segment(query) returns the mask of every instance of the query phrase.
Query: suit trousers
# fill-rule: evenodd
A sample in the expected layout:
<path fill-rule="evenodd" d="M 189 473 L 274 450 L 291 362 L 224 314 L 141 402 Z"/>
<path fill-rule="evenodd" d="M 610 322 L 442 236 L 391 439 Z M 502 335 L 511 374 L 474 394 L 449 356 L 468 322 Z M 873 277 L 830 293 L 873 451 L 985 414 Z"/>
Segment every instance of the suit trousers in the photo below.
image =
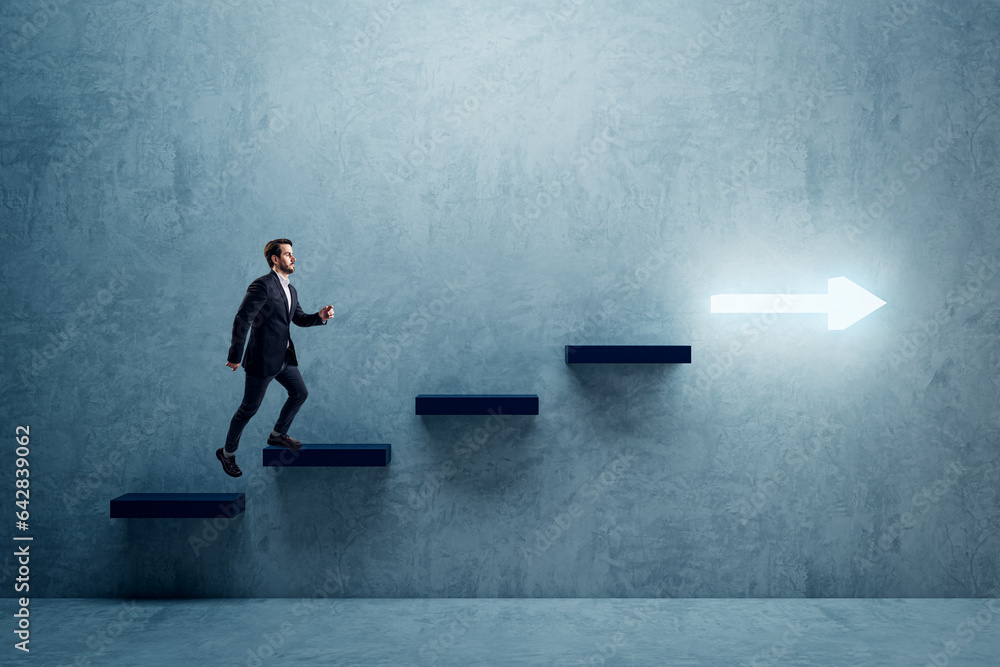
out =
<path fill-rule="evenodd" d="M 246 424 L 257 412 L 272 379 L 276 379 L 288 392 L 288 396 L 281 410 L 273 430 L 279 433 L 287 433 L 295 416 L 309 395 L 297 365 L 289 365 L 290 353 L 286 348 L 286 357 L 279 372 L 273 376 L 260 378 L 246 374 L 244 395 L 241 404 L 232 418 L 226 440 L 225 451 L 230 454 L 237 450 L 242 432 Z"/>

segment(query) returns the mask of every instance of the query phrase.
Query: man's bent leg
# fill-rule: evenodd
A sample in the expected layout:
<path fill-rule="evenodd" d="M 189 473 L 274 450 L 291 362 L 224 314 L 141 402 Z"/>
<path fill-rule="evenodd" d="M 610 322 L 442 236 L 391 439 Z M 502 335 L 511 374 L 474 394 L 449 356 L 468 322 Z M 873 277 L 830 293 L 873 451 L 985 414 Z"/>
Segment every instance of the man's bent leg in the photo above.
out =
<path fill-rule="evenodd" d="M 224 449 L 227 454 L 233 454 L 238 447 L 241 434 L 248 421 L 255 415 L 260 406 L 272 377 L 260 378 L 246 374 L 244 397 L 241 404 L 232 418 Z"/>
<path fill-rule="evenodd" d="M 288 397 L 282 408 L 277 422 L 274 427 L 274 431 L 281 434 L 287 434 L 293 420 L 295 416 L 309 395 L 298 367 L 294 365 L 286 365 L 275 378 L 288 392 Z"/>

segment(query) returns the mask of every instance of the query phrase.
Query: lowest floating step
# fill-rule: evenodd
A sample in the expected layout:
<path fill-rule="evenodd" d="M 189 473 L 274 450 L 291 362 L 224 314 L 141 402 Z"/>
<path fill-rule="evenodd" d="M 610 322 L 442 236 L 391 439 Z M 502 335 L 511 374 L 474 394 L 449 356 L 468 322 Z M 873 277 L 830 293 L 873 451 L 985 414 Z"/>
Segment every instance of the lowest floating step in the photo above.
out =
<path fill-rule="evenodd" d="M 424 394 L 416 396 L 415 415 L 539 415 L 539 397 L 534 394 L 481 394 L 467 395 L 445 394 Z"/>
<path fill-rule="evenodd" d="M 565 360 L 567 364 L 574 363 L 691 363 L 691 346 L 649 345 L 589 345 L 577 346 L 565 345 Z"/>
<path fill-rule="evenodd" d="M 305 444 L 299 449 L 289 449 L 279 446 L 268 446 L 263 449 L 263 465 L 273 467 L 326 467 L 371 466 L 383 467 L 388 465 L 391 459 L 391 443 L 382 444 Z"/>
<path fill-rule="evenodd" d="M 111 500 L 110 505 L 110 518 L 229 518 L 243 512 L 245 508 L 245 493 L 128 493 Z"/>

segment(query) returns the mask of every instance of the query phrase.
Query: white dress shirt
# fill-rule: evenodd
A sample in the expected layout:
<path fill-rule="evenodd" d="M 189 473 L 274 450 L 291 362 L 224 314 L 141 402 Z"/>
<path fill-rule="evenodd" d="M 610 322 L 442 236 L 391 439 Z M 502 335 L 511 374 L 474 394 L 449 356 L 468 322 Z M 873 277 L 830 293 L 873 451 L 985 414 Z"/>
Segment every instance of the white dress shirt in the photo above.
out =
<path fill-rule="evenodd" d="M 272 271 L 277 275 L 284 291 L 289 310 L 289 316 L 291 312 L 291 297 L 289 287 L 289 280 L 284 276 L 276 271 L 272 267 Z M 290 340 L 286 345 L 287 350 L 290 346 Z"/>

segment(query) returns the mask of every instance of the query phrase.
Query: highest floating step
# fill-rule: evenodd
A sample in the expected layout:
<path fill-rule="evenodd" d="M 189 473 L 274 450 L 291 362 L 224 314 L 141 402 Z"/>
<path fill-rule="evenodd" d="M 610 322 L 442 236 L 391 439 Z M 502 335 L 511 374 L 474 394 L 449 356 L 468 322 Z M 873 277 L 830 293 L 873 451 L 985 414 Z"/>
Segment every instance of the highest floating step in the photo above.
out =
<path fill-rule="evenodd" d="M 388 465 L 391 459 L 391 443 L 381 444 L 303 444 L 300 449 L 290 449 L 279 446 L 268 446 L 263 449 L 263 465 L 273 467 L 331 467 L 368 466 L 383 467 Z"/>
<path fill-rule="evenodd" d="M 245 493 L 128 493 L 111 500 L 110 505 L 110 518 L 229 518 L 243 512 L 245 508 Z"/>
<path fill-rule="evenodd" d="M 577 346 L 565 345 L 565 360 L 567 364 L 574 363 L 691 363 L 691 346 L 653 345 L 587 345 Z"/>
<path fill-rule="evenodd" d="M 423 394 L 416 396 L 415 413 L 416 415 L 539 415 L 539 397 L 534 394 Z"/>

